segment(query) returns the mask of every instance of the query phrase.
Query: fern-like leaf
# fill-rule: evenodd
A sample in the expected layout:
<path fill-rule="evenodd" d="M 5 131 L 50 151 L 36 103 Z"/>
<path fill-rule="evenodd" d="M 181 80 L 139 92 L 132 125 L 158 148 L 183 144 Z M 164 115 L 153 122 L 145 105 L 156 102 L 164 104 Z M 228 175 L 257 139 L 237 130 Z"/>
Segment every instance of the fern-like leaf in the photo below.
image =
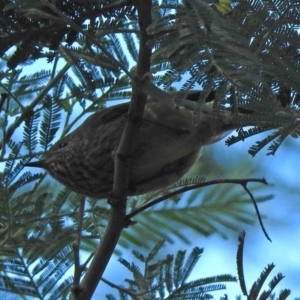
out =
<path fill-rule="evenodd" d="M 174 262 L 173 275 L 174 285 L 176 289 L 181 285 L 182 281 L 182 275 L 184 262 L 186 251 L 178 251 Z"/>
<path fill-rule="evenodd" d="M 34 115 L 29 117 L 25 123 L 23 134 L 23 139 L 25 147 L 28 149 L 29 153 L 32 153 L 35 149 L 38 143 L 37 137 L 38 133 L 38 120 L 40 116 L 40 114 L 39 113 L 35 113 Z"/>
<path fill-rule="evenodd" d="M 195 247 L 187 259 L 183 268 L 182 272 L 182 276 L 181 285 L 184 284 L 187 279 L 190 275 L 195 266 L 204 250 L 205 249 L 201 248 Z"/>
<path fill-rule="evenodd" d="M 268 276 L 275 266 L 274 264 L 269 264 L 261 273 L 259 278 L 258 279 L 252 286 L 249 293 L 249 297 L 252 299 L 257 299 L 259 293 L 262 288 L 263 285 Z"/>
<path fill-rule="evenodd" d="M 40 143 L 43 150 L 47 150 L 56 133 L 58 129 L 60 124 L 61 112 L 59 107 L 51 100 L 49 96 L 47 96 L 45 103 L 45 107 L 43 115 L 43 119 L 40 128 Z"/>
<path fill-rule="evenodd" d="M 239 282 L 242 292 L 245 296 L 248 296 L 245 280 L 243 264 L 243 253 L 244 249 L 245 231 L 242 231 L 239 235 L 238 240 L 239 244 L 238 245 L 237 254 L 236 256 L 237 270 Z"/>

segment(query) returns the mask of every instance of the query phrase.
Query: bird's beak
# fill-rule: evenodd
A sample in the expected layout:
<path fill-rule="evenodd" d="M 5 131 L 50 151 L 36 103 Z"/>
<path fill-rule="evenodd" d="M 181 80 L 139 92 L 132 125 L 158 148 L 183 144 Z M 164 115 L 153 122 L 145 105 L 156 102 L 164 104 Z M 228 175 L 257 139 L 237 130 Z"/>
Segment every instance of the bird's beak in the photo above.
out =
<path fill-rule="evenodd" d="M 45 160 L 39 160 L 41 161 L 29 162 L 25 164 L 24 165 L 24 166 L 29 167 L 45 168 L 46 167 L 46 163 Z"/>

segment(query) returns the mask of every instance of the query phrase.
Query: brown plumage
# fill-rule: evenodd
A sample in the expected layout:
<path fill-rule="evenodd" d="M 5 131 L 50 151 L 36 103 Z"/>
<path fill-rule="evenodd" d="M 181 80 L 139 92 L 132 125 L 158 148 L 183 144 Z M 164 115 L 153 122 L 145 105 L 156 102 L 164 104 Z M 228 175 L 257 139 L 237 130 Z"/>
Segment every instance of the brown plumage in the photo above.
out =
<path fill-rule="evenodd" d="M 215 120 L 210 116 L 201 114 L 196 123 L 194 112 L 177 106 L 172 103 L 167 105 L 149 99 L 145 109 L 143 120 L 137 137 L 134 142 L 129 177 L 128 195 L 138 195 L 166 187 L 178 181 L 192 166 L 196 162 L 201 147 L 219 140 L 221 135 L 227 130 L 221 120 Z M 107 198 L 112 191 L 114 163 L 114 154 L 120 142 L 126 120 L 129 103 L 124 103 L 97 112 L 90 116 L 74 131 L 60 140 L 45 153 L 41 161 L 27 163 L 27 166 L 44 168 L 56 179 L 72 190 L 87 196 L 98 198 Z"/>

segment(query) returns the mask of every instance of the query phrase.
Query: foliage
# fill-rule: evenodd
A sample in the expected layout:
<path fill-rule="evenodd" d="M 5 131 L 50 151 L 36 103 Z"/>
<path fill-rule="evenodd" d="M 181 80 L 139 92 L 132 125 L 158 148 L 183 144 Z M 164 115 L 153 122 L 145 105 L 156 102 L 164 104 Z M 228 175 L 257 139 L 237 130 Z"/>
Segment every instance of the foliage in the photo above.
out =
<path fill-rule="evenodd" d="M 245 231 L 239 234 L 239 243 L 237 251 L 237 263 L 238 279 L 228 274 L 221 275 L 202 278 L 187 282 L 197 263 L 203 253 L 203 249 L 195 247 L 186 259 L 186 251 L 179 250 L 175 256 L 169 255 L 162 259 L 157 260 L 156 257 L 163 244 L 163 241 L 159 241 L 146 257 L 137 251 L 133 252 L 134 257 L 145 266 L 143 272 L 136 263 L 130 263 L 124 259 L 120 259 L 120 263 L 128 269 L 132 273 L 133 279 L 126 279 L 127 288 L 121 285 L 117 285 L 103 278 L 102 280 L 111 287 L 117 289 L 121 299 L 152 299 L 213 299 L 213 292 L 226 289 L 225 282 L 239 282 L 243 294 L 249 299 L 269 299 L 272 295 L 275 297 L 274 290 L 277 285 L 284 277 L 280 273 L 273 277 L 269 284 L 269 289 L 260 293 L 266 280 L 275 266 L 272 264 L 268 265 L 261 273 L 259 278 L 253 284 L 248 294 L 246 287 L 243 263 L 243 252 L 245 237 Z M 285 299 L 290 295 L 290 290 L 284 289 L 278 295 L 278 299 Z M 106 299 L 115 299 L 110 293 Z M 223 299 L 228 299 L 226 294 Z"/>
<path fill-rule="evenodd" d="M 277 285 L 284 277 L 280 272 L 275 276 L 272 279 L 269 283 L 269 289 L 266 291 L 264 291 L 259 295 L 265 281 L 275 266 L 273 263 L 268 265 L 261 273 L 259 278 L 254 282 L 249 292 L 247 292 L 243 267 L 243 252 L 245 236 L 245 232 L 242 232 L 238 237 L 239 242 L 237 254 L 237 264 L 238 276 L 241 289 L 243 294 L 249 299 L 257 299 L 268 300 Z M 278 299 L 285 299 L 289 296 L 291 291 L 287 289 L 283 289 L 279 294 Z"/>
<path fill-rule="evenodd" d="M 144 269 L 143 273 L 135 263 L 130 263 L 124 259 L 120 259 L 120 263 L 128 269 L 132 274 L 134 279 L 125 279 L 129 287 L 127 288 L 116 285 L 104 279 L 103 281 L 112 287 L 118 289 L 120 295 L 120 299 L 135 299 L 135 295 L 142 299 L 172 299 L 210 299 L 213 297 L 211 293 L 215 291 L 221 290 L 226 288 L 223 282 L 236 282 L 236 278 L 228 274 L 221 275 L 198 279 L 191 281 L 187 281 L 203 252 L 203 249 L 195 247 L 186 259 L 186 251 L 178 251 L 175 257 L 172 255 L 168 255 L 163 259 L 155 260 L 158 251 L 163 246 L 163 241 L 159 241 L 146 257 L 135 250 L 133 254 L 137 260 L 144 264 Z M 107 299 L 113 299 L 111 295 L 107 295 Z"/>
<path fill-rule="evenodd" d="M 109 206 L 91 199 L 85 199 L 53 182 L 43 173 L 34 174 L 23 169 L 25 163 L 42 155 L 55 140 L 73 130 L 86 115 L 120 100 L 129 100 L 131 96 L 131 81 L 139 60 L 140 26 L 143 20 L 139 20 L 135 1 L 78 1 L 6 0 L 0 2 L 0 51 L 2 58 L 0 62 L 0 104 L 2 137 L 0 158 L 3 168 L 0 185 L 1 278 L 0 290 L 45 299 L 58 299 L 68 293 L 72 280 L 66 273 L 73 265 L 73 254 L 78 246 L 92 254 L 107 225 Z M 168 90 L 179 80 L 182 93 L 199 86 L 206 90 L 199 102 L 205 102 L 205 94 L 216 91 L 214 112 L 217 116 L 229 106 L 232 112 L 230 119 L 237 128 L 248 124 L 256 126 L 249 129 L 239 128 L 237 136 L 228 137 L 227 143 L 231 144 L 270 129 L 278 128 L 262 141 L 258 141 L 249 151 L 253 156 L 271 141 L 268 154 L 274 154 L 285 138 L 290 135 L 297 137 L 299 121 L 299 50 L 297 46 L 300 15 L 299 2 L 295 0 L 279 1 L 241 0 L 232 2 L 230 8 L 227 1 L 216 2 L 195 0 L 177 1 L 152 1 L 153 22 L 147 30 L 149 37 L 147 43 L 153 50 L 151 69 L 154 83 Z M 175 228 L 188 228 L 207 236 L 217 230 L 223 237 L 227 228 L 237 230 L 236 220 L 246 223 L 254 222 L 254 214 L 245 215 L 249 202 L 248 198 L 233 188 L 225 189 L 199 191 L 184 203 L 177 204 L 178 197 L 155 207 L 136 218 L 139 223 L 122 233 L 117 252 L 132 245 L 148 246 L 159 238 L 178 238 L 189 243 L 189 237 Z M 184 260 L 182 251 L 174 261 L 170 259 L 155 265 L 165 270 L 164 280 L 172 278 L 173 282 L 166 283 L 167 293 L 173 293 L 186 284 L 186 276 L 180 273 Z M 130 198 L 128 213 L 150 201 L 155 195 Z M 123 261 L 135 275 L 134 289 L 141 289 L 145 279 L 136 268 Z M 248 295 L 258 295 L 265 277 L 272 268 L 268 266 Z M 242 115 L 238 113 L 239 108 L 250 109 L 255 113 Z M 167 276 L 172 269 L 182 280 Z M 271 284 L 271 291 L 281 277 L 279 276 Z M 265 201 L 270 197 L 260 196 L 256 201 Z M 156 277 L 156 288 L 163 278 Z M 152 276 L 159 276 L 153 271 L 145 270 Z M 90 257 L 81 265 L 85 266 L 90 262 Z M 79 209 L 83 202 L 84 212 Z"/>
<path fill-rule="evenodd" d="M 281 143 L 289 134 L 297 135 L 298 117 L 293 117 L 290 110 L 294 108 L 294 112 L 297 116 L 299 87 L 299 54 L 295 43 L 299 36 L 299 3 L 295 1 L 268 1 L 264 4 L 260 1 L 238 1 L 230 14 L 221 15 L 210 8 L 204 1 L 188 0 L 186 5 L 178 8 L 176 14 L 173 9 L 177 5 L 170 2 L 167 13 L 165 7 L 157 10 L 161 18 L 156 18 L 150 27 L 148 32 L 157 37 L 152 40 L 155 51 L 152 57 L 154 64 L 163 61 L 168 65 L 169 69 L 161 79 L 165 88 L 170 86 L 175 80 L 179 80 L 183 74 L 190 74 L 181 89 L 188 90 L 200 84 L 209 91 L 213 89 L 218 91 L 215 100 L 220 101 L 219 106 L 229 104 L 236 112 L 238 105 L 251 110 L 255 113 L 235 116 L 236 127 L 247 124 L 258 126 L 249 130 L 240 129 L 238 136 L 229 138 L 227 142 L 230 145 L 267 129 L 279 128 L 277 133 L 272 133 L 262 142 L 258 142 L 249 152 L 254 155 L 267 144 L 275 140 L 268 149 L 270 154 L 274 154 Z"/>

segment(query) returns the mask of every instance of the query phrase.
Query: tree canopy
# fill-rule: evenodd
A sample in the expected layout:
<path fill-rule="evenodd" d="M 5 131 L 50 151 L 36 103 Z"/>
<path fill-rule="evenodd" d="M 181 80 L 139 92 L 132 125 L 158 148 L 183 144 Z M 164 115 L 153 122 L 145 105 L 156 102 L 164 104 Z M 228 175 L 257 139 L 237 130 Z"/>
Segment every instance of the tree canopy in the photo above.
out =
<path fill-rule="evenodd" d="M 114 186 L 115 198 L 119 200 L 113 208 L 105 201 L 84 197 L 51 180 L 46 172 L 31 172 L 23 166 L 34 158 L 40 158 L 55 141 L 74 130 L 89 114 L 122 101 L 130 101 L 129 119 L 135 120 L 142 117 L 148 94 L 163 101 L 174 100 L 178 105 L 203 111 L 234 125 L 238 132 L 226 139 L 228 146 L 263 132 L 269 133 L 250 147 L 249 152 L 253 157 L 261 150 L 273 156 L 287 137 L 299 137 L 300 65 L 299 40 L 300 2 L 296 0 L 235 0 L 95 0 L 91 1 L 3 0 L 0 4 L 0 81 L 1 161 L 0 208 L 1 255 L 0 290 L 7 294 L 40 299 L 63 299 L 71 295 L 72 299 L 90 299 L 114 251 L 119 254 L 130 246 L 144 246 L 151 250 L 146 258 L 135 250 L 134 257 L 145 265 L 143 274 L 137 265 L 124 260 L 120 262 L 134 274 L 127 289 L 119 283 L 106 283 L 119 289 L 121 299 L 198 299 L 224 287 L 224 282 L 236 281 L 235 276 L 225 275 L 191 281 L 187 279 L 203 251 L 196 247 L 186 259 L 184 250 L 177 252 L 176 256 L 169 255 L 158 261 L 153 260 L 163 243 L 157 240 L 178 238 L 187 243 L 191 239 L 177 228 L 189 228 L 198 234 L 209 235 L 217 231 L 223 236 L 228 228 L 236 228 L 236 222 L 252 223 L 257 215 L 248 212 L 249 204 L 269 200 L 271 195 L 255 195 L 254 191 L 266 182 L 262 179 L 235 181 L 242 189 L 219 186 L 217 190 L 197 190 L 186 196 L 186 201 L 179 201 L 182 192 L 207 185 L 203 176 L 182 179 L 171 191 L 180 190 L 170 196 L 167 191 L 125 198 L 124 186 Z M 274 265 L 269 265 L 248 292 L 243 281 L 242 251 L 245 236 L 242 232 L 239 237 L 238 260 L 238 276 L 242 291 L 250 299 L 257 299 L 264 283 Z M 131 146 L 126 136 L 134 137 L 138 129 L 127 124 L 118 151 L 127 154 Z M 115 164 L 115 183 L 126 176 L 126 165 L 121 161 Z M 267 291 L 259 295 L 266 300 L 282 278 L 281 274 L 273 278 Z M 202 89 L 201 95 L 192 101 L 188 96 L 189 91 Z M 280 300 L 290 295 L 288 289 L 280 292 Z M 83 252 L 88 254 L 84 262 L 79 256 Z M 252 181 L 257 182 L 253 189 L 247 186 Z M 171 202 L 161 201 L 159 197 L 172 200 Z M 68 271 L 74 267 L 73 277 Z M 212 94 L 214 102 L 207 101 Z M 221 180 L 210 184 L 225 183 Z"/>

